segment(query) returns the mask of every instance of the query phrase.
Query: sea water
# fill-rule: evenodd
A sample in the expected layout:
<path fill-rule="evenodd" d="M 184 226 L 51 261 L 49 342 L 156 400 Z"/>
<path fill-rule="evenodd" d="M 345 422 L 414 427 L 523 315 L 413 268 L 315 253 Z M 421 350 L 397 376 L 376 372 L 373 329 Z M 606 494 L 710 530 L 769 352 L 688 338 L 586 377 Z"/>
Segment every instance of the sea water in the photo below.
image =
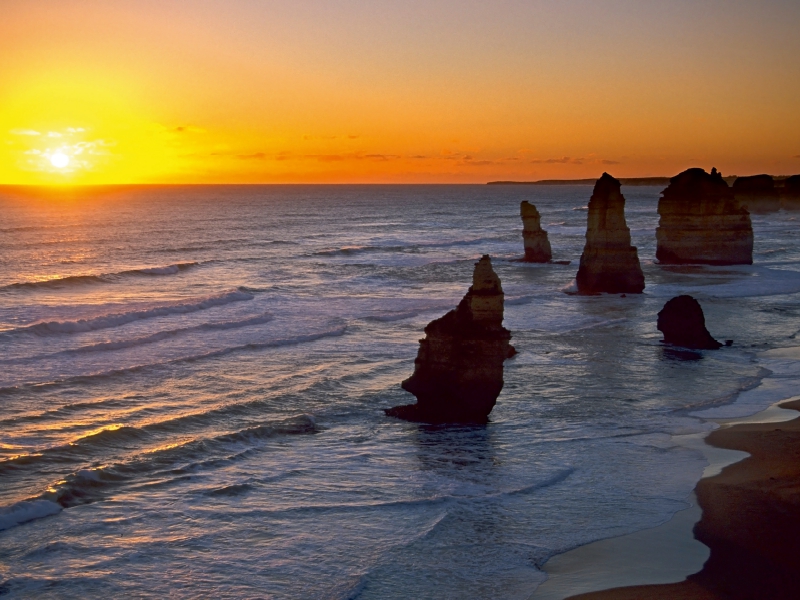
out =
<path fill-rule="evenodd" d="M 591 186 L 178 186 L 42 192 L 2 187 L 0 198 L 0 592 L 19 598 L 49 597 L 528 598 L 546 577 L 542 566 L 550 556 L 593 541 L 658 526 L 684 507 L 707 462 L 699 452 L 673 442 L 672 436 L 708 431 L 711 419 L 753 413 L 797 392 L 800 318 L 800 228 L 792 212 L 753 216 L 755 243 L 753 267 L 660 266 L 654 262 L 659 187 L 625 187 L 627 221 L 647 280 L 644 295 L 582 297 L 565 294 L 578 269 Z M 505 387 L 486 427 L 431 427 L 388 418 L 382 409 L 415 400 L 398 385 L 410 374 L 424 326 L 456 305 L 471 283 L 473 264 L 488 252 L 506 293 L 505 320 L 519 354 L 505 364 Z M 711 334 L 735 343 L 718 351 L 676 352 L 662 347 L 655 317 L 667 299 L 686 292 L 700 299 Z M 537 205 L 559 264 L 522 264 L 520 200 Z"/>

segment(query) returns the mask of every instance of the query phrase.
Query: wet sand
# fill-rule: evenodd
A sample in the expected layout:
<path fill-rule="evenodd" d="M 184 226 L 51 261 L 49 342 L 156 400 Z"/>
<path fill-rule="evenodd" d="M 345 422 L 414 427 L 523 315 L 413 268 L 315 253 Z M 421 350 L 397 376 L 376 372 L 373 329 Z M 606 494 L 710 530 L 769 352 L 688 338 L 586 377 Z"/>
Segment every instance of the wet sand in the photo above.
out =
<path fill-rule="evenodd" d="M 571 596 L 579 600 L 642 599 L 753 599 L 757 598 L 786 599 L 800 598 L 800 570 L 797 565 L 797 558 L 800 554 L 800 417 L 788 422 L 744 424 L 721 428 L 709 434 L 705 441 L 716 447 L 747 452 L 752 456 L 725 468 L 719 475 L 702 479 L 695 489 L 702 516 L 694 529 L 695 537 L 710 548 L 710 556 L 702 570 L 679 583 L 625 587 Z M 781 403 L 781 407 L 800 411 L 800 401 Z"/>

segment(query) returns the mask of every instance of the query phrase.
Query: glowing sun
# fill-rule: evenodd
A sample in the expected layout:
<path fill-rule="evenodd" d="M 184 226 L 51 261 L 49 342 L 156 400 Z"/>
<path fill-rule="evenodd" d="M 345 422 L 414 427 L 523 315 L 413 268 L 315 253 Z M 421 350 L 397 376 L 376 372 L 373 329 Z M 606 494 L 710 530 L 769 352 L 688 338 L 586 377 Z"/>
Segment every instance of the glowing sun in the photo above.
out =
<path fill-rule="evenodd" d="M 53 166 L 60 169 L 64 168 L 69 165 L 70 160 L 68 156 L 61 152 L 56 152 L 50 156 L 50 161 Z"/>

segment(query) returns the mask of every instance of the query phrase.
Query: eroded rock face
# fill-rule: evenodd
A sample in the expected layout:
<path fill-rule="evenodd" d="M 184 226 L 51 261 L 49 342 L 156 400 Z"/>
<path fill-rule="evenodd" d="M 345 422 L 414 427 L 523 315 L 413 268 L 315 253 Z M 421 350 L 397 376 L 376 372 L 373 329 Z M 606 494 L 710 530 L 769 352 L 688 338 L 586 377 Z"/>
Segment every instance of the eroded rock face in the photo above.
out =
<path fill-rule="evenodd" d="M 625 199 L 620 190 L 620 182 L 605 172 L 596 183 L 588 207 L 586 242 L 580 261 L 580 265 L 576 278 L 577 290 L 579 294 L 615 293 L 641 293 L 645 286 L 644 277 L 639 261 L 636 247 L 631 246 L 630 231 L 626 224 L 624 212 Z"/>
<path fill-rule="evenodd" d="M 551 246 L 548 239 L 547 232 L 542 229 L 540 221 L 540 214 L 535 206 L 526 201 L 522 201 L 520 207 L 520 211 L 523 224 L 523 238 L 525 254 L 524 262 L 546 263 L 550 261 L 552 257 Z"/>
<path fill-rule="evenodd" d="M 428 324 L 425 329 L 426 337 L 421 340 L 413 375 L 401 383 L 403 389 L 417 396 L 417 404 L 399 406 L 385 410 L 387 415 L 413 421 L 433 423 L 482 423 L 486 421 L 503 386 L 503 362 L 516 353 L 509 341 L 512 334 L 502 326 L 504 297 L 500 281 L 492 268 L 489 256 L 485 254 L 475 266 L 473 284 L 456 309 Z"/>
<path fill-rule="evenodd" d="M 800 175 L 794 175 L 789 177 L 784 181 L 784 185 L 781 192 L 781 206 L 786 210 L 800 210 Z"/>
<path fill-rule="evenodd" d="M 667 302 L 658 314 L 657 327 L 664 335 L 664 343 L 691 349 L 718 349 L 723 345 L 713 338 L 705 327 L 705 321 L 702 309 L 698 301 L 689 295 L 682 295 L 673 298 Z"/>
<path fill-rule="evenodd" d="M 777 212 L 780 208 L 780 195 L 771 176 L 763 174 L 746 177 L 738 177 L 734 182 L 732 187 L 736 201 L 750 213 L 762 213 Z"/>
<path fill-rule="evenodd" d="M 660 221 L 656 231 L 657 245 L 656 258 L 662 264 L 708 264 L 719 265 L 752 264 L 753 234 L 749 213 L 736 202 L 733 191 L 714 168 L 710 174 L 699 168 L 691 168 L 670 179 L 670 184 L 662 193 L 658 206 Z"/>

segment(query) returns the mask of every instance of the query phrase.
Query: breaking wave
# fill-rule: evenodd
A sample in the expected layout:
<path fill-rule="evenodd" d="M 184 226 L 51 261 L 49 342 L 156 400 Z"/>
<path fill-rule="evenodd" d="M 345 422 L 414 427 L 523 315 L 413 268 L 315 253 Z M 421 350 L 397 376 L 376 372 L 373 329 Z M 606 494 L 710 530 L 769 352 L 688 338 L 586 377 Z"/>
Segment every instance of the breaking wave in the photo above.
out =
<path fill-rule="evenodd" d="M 131 460 L 104 467 L 77 469 L 36 497 L 30 498 L 0 509 L 0 531 L 38 519 L 54 515 L 67 508 L 98 501 L 106 497 L 109 490 L 155 472 L 167 470 L 162 474 L 174 477 L 203 466 L 212 467 L 221 461 L 225 462 L 260 444 L 262 440 L 283 435 L 300 435 L 317 433 L 319 428 L 313 415 L 303 414 L 272 423 L 248 427 L 234 432 L 190 440 L 185 443 L 138 454 Z M 87 445 L 110 444 L 122 441 L 144 440 L 149 436 L 145 430 L 133 427 L 117 427 L 102 430 L 63 447 L 48 449 L 36 454 L 0 462 L 0 471 L 13 469 L 16 463 L 53 458 L 64 460 L 64 452 L 73 452 L 75 463 L 84 460 Z"/>
<path fill-rule="evenodd" d="M 158 276 L 173 275 L 199 265 L 197 262 L 185 262 L 162 266 L 133 269 L 113 273 L 94 275 L 77 275 L 62 277 L 39 281 L 19 282 L 3 286 L 0 290 L 37 289 L 43 289 L 62 288 L 77 285 L 82 285 L 98 283 L 113 283 L 127 277 L 136 276 Z"/>
<path fill-rule="evenodd" d="M 255 297 L 247 291 L 237 290 L 210 296 L 190 302 L 178 302 L 150 308 L 118 313 L 112 313 L 86 319 L 42 322 L 7 330 L 4 335 L 31 333 L 42 335 L 80 333 L 116 327 L 139 320 L 178 314 L 184 314 L 198 311 L 235 302 L 250 300 Z"/>

